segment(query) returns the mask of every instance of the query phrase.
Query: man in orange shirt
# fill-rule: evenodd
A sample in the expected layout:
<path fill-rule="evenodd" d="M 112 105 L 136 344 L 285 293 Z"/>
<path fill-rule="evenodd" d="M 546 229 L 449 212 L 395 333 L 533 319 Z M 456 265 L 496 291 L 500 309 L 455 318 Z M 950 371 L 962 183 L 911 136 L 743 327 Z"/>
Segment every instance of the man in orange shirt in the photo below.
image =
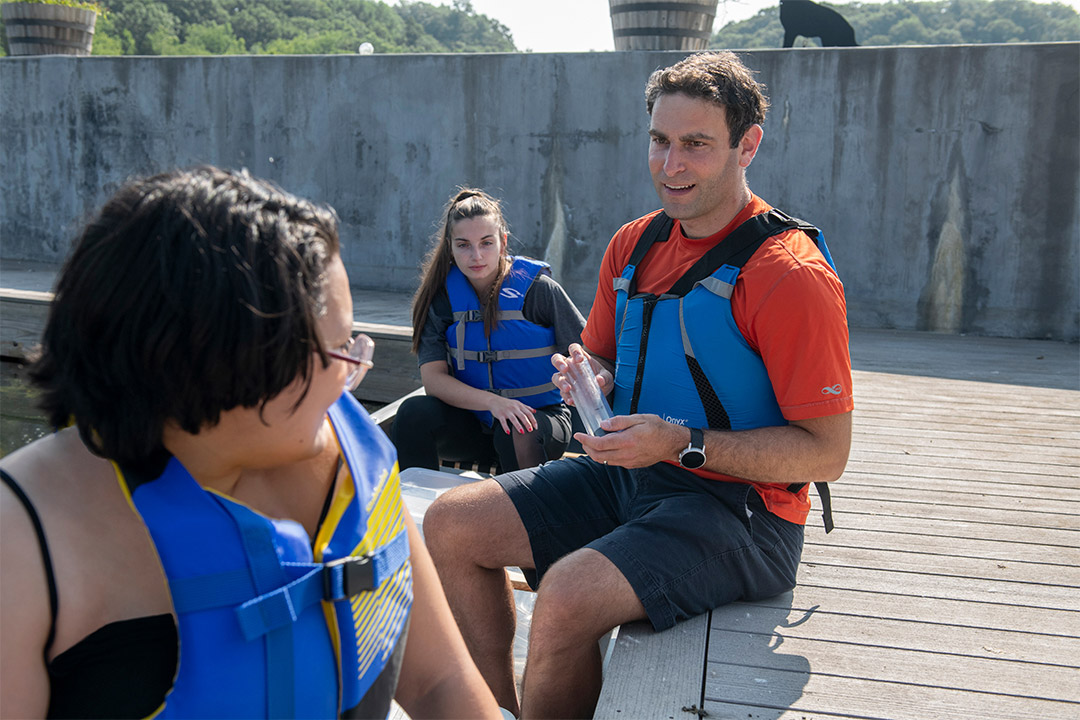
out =
<path fill-rule="evenodd" d="M 769 597 L 794 587 L 809 503 L 805 484 L 831 482 L 842 474 L 850 448 L 852 396 L 844 295 L 825 245 L 815 229 L 774 210 L 749 190 L 745 174 L 760 145 L 767 100 L 751 73 L 732 53 L 704 52 L 654 73 L 645 88 L 650 121 L 649 170 L 664 209 L 629 223 L 617 232 L 604 255 L 596 296 L 582 340 L 602 391 L 611 394 L 615 417 L 603 422 L 601 436 L 577 435 L 588 457 L 565 459 L 457 489 L 430 507 L 424 524 L 427 540 L 455 615 L 474 658 L 503 708 L 519 711 L 512 669 L 513 607 L 504 566 L 521 566 L 537 588 L 520 717 L 576 717 L 592 715 L 602 679 L 596 640 L 618 624 L 647 617 L 658 631 L 730 601 Z M 567 397 L 567 379 L 557 372 L 555 379 Z M 552 358 L 561 374 L 568 358 Z"/>

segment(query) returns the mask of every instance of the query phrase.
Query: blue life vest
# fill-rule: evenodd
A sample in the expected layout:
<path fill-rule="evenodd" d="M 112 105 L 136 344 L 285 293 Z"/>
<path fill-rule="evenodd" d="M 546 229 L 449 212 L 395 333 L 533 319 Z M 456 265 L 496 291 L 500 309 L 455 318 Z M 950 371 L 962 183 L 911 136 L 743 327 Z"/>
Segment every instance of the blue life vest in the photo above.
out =
<path fill-rule="evenodd" d="M 561 403 L 561 394 L 551 381 L 554 370 L 549 358 L 557 351 L 554 330 L 526 321 L 522 311 L 526 294 L 540 272 L 550 275 L 550 265 L 523 257 L 513 257 L 511 266 L 500 288 L 498 321 L 489 338 L 485 336 L 482 310 L 478 297 L 470 282 L 457 267 L 451 267 L 446 284 L 454 320 L 447 330 L 448 358 L 453 376 L 471 386 L 518 400 L 534 408 Z M 492 424 L 491 413 L 477 411 L 477 416 L 486 424 Z"/>
<path fill-rule="evenodd" d="M 412 601 L 412 576 L 394 448 L 350 393 L 345 393 L 327 412 L 349 471 L 337 489 L 313 545 L 299 522 L 269 518 L 222 494 L 203 489 L 174 457 L 158 478 L 147 478 L 116 468 L 121 485 L 148 528 L 167 578 L 179 626 L 180 655 L 175 683 L 155 717 L 254 718 L 336 717 L 357 706 L 389 661 L 405 628 Z"/>
<path fill-rule="evenodd" d="M 820 230 L 775 209 L 747 220 L 701 257 L 665 294 L 637 293 L 634 278 L 636 268 L 654 242 L 667 241 L 674 223 L 663 211 L 653 219 L 642 234 L 621 276 L 613 281 L 616 298 L 616 363 L 613 410 L 615 414 L 652 413 L 671 423 L 689 427 L 734 430 L 786 425 L 763 361 L 744 338 L 733 318 L 730 299 L 742 267 L 769 237 L 797 228 L 811 237 L 830 266 L 836 270 Z M 827 484 L 818 483 L 824 511 L 828 512 Z M 796 493 L 804 485 L 796 483 L 788 488 Z M 825 527 L 832 529 L 830 516 Z"/>

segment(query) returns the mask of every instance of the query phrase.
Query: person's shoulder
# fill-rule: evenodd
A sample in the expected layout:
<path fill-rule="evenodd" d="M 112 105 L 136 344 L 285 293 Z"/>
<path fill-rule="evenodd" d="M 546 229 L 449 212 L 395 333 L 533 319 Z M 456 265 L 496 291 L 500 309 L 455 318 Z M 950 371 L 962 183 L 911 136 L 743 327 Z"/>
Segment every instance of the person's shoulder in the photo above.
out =
<path fill-rule="evenodd" d="M 770 267 L 774 272 L 782 274 L 797 268 L 808 268 L 813 272 L 824 272 L 835 276 L 834 271 L 825 258 L 814 238 L 807 232 L 797 228 L 792 228 L 778 233 L 767 240 L 746 264 L 746 270 Z M 774 208 L 755 196 L 756 205 L 754 215 L 764 214 Z"/>

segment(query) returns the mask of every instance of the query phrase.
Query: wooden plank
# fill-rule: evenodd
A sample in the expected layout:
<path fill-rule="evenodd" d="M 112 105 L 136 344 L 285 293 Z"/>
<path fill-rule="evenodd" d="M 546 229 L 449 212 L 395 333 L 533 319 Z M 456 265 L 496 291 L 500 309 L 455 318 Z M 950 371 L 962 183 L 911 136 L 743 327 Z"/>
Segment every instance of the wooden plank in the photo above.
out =
<path fill-rule="evenodd" d="M 860 403 L 855 411 L 854 435 L 859 438 L 869 433 L 888 434 L 902 437 L 913 432 L 932 432 L 948 425 L 936 417 L 929 418 L 899 417 L 895 410 L 879 411 L 871 407 L 866 407 L 866 403 Z M 1072 429 L 1071 425 L 1060 424 L 1048 425 L 1044 421 L 1030 419 L 1013 422 L 1006 428 L 1002 428 L 1000 423 L 988 422 L 977 428 L 969 424 L 965 424 L 965 430 L 957 435 L 977 432 L 986 436 L 1000 438 L 1004 440 L 1026 440 L 1029 436 L 1036 439 L 1051 438 L 1063 441 L 1080 439 L 1080 429 Z"/>
<path fill-rule="evenodd" d="M 1064 483 L 1071 487 L 1076 487 L 1076 483 L 1053 473 L 1038 474 L 1030 472 L 1018 472 L 1014 469 L 981 468 L 978 473 L 973 473 L 970 468 L 952 467 L 937 463 L 931 468 L 902 455 L 888 457 L 861 453 L 856 450 L 850 458 L 844 475 L 835 485 L 841 486 L 860 476 L 865 475 L 873 477 L 891 476 L 911 477 L 920 480 L 966 480 L 979 482 L 1030 485 L 1036 485 L 1048 490 Z M 948 483 L 942 483 L 942 490 L 948 487 Z"/>
<path fill-rule="evenodd" d="M 1013 607 L 1035 607 L 1069 612 L 1073 622 L 1080 629 L 1080 612 L 1077 608 L 1077 592 L 1072 588 L 1046 584 L 1024 583 L 975 578 L 963 578 L 881 569 L 867 569 L 856 567 L 841 567 L 804 563 L 798 570 L 799 584 L 823 587 L 841 587 L 870 592 L 886 593 L 905 598 L 916 597 L 961 600 L 973 603 L 998 604 Z"/>
<path fill-rule="evenodd" d="M 927 413 L 939 412 L 949 406 L 943 401 L 956 402 L 975 408 L 994 406 L 1015 407 L 1048 406 L 1067 410 L 1068 404 L 1062 401 L 1073 393 L 1078 392 L 1078 388 L 1039 387 L 991 382 L 980 382 L 949 380 L 944 382 L 940 377 L 914 377 L 909 374 L 897 373 L 867 373 L 853 372 L 855 397 L 874 403 L 892 404 L 900 402 Z"/>
<path fill-rule="evenodd" d="M 995 660 L 1007 660 L 1074 668 L 1080 667 L 1080 637 L 1029 632 L 1022 630 L 976 627 L 925 620 L 896 619 L 867 614 L 863 608 L 838 608 L 834 612 L 817 605 L 809 608 L 783 605 L 766 611 L 755 603 L 736 603 L 712 612 L 711 629 L 786 637 L 797 636 L 846 645 L 882 647 L 905 650 L 916 650 Z M 850 652 L 860 652 L 857 646 Z"/>
<path fill-rule="evenodd" d="M 0 357 L 19 360 L 26 360 L 35 347 L 40 344 L 41 333 L 45 325 L 53 293 L 5 288 L 0 290 Z"/>
<path fill-rule="evenodd" d="M 902 683 L 921 676 L 933 688 L 979 692 L 991 690 L 996 694 L 1080 702 L 1080 668 L 1041 664 L 1036 669 L 1026 662 L 962 655 L 947 650 L 951 641 L 949 629 L 939 627 L 941 642 L 940 649 L 928 650 L 900 649 L 872 644 L 858 644 L 842 641 L 807 638 L 792 630 L 782 629 L 770 634 L 747 633 L 714 627 L 710 635 L 708 657 L 710 677 L 714 668 L 719 677 L 731 671 L 721 666 L 744 665 L 752 669 L 787 670 L 799 673 L 808 657 L 812 657 L 818 672 L 879 682 Z M 707 678 L 706 697 L 713 695 Z"/>
<path fill-rule="evenodd" d="M 989 487 L 983 482 L 956 480 L 944 486 L 939 482 L 897 475 L 892 477 L 897 482 L 888 482 L 888 478 L 859 478 L 858 482 L 835 482 L 830 488 L 832 498 L 838 501 L 876 499 L 899 502 L 932 503 L 944 506 L 969 507 L 973 504 L 1006 512 L 1016 509 L 1039 512 L 1054 512 L 1072 515 L 1080 515 L 1080 487 L 1040 488 L 1043 492 L 1053 491 L 1056 497 L 1041 496 L 1026 486 L 1013 484 L 1009 485 L 1001 484 Z"/>
<path fill-rule="evenodd" d="M 967 539 L 996 539 L 1006 543 L 1022 543 L 1045 546 L 1055 552 L 1075 549 L 1077 534 L 1075 530 L 1058 528 L 1034 527 L 996 523 L 982 523 L 896 514 L 883 514 L 854 511 L 846 503 L 833 509 L 837 529 L 834 534 L 838 539 L 846 528 L 885 531 L 897 534 L 897 543 L 903 543 L 902 535 L 909 533 L 931 537 L 946 538 L 957 537 Z"/>
<path fill-rule="evenodd" d="M 1080 540 L 1080 526 L 1075 515 L 1061 512 L 1038 512 L 1017 508 L 1005 511 L 994 508 L 953 506 L 924 502 L 888 500 L 869 498 L 847 498 L 843 505 L 843 512 L 883 515 L 891 515 L 946 520 L 957 520 L 973 524 L 1012 525 L 1010 526 L 1057 528 L 1074 534 L 1074 541 Z"/>
<path fill-rule="evenodd" d="M 1008 563 L 1016 562 L 1045 565 L 1050 568 L 1076 566 L 1072 560 L 1075 553 L 1069 548 L 1049 548 L 1037 543 L 1003 542 L 997 538 L 965 538 L 942 535 L 937 536 L 907 533 L 896 533 L 876 528 L 863 529 L 844 527 L 828 535 L 811 528 L 807 531 L 804 543 L 804 557 L 810 558 L 814 552 L 829 553 L 831 549 L 840 546 L 879 551 L 900 551 L 916 557 L 940 557 L 946 562 L 948 558 L 975 559 Z"/>
<path fill-rule="evenodd" d="M 1007 453 L 988 453 L 984 455 L 973 451 L 955 450 L 951 451 L 912 447 L 904 449 L 898 448 L 868 448 L 860 446 L 852 446 L 851 458 L 856 461 L 871 459 L 886 459 L 890 462 L 909 467 L 936 466 L 962 468 L 976 473 L 982 470 L 999 470 L 1053 478 L 1080 478 L 1080 467 L 1057 454 L 1052 447 L 1042 452 L 1032 452 L 1022 457 Z"/>
<path fill-rule="evenodd" d="M 679 624 L 663 633 L 655 633 L 647 622 L 630 623 L 620 627 L 605 675 L 605 679 L 594 717 L 598 720 L 628 720 L 632 718 L 670 719 L 691 717 L 683 709 L 702 706 L 702 669 L 705 661 L 708 615 L 704 614 Z"/>
<path fill-rule="evenodd" d="M 1076 613 L 1068 610 L 987 602 L 974 602 L 964 599 L 933 597 L 909 593 L 904 594 L 883 590 L 865 590 L 825 584 L 816 584 L 804 580 L 794 589 L 794 600 L 786 599 L 786 595 L 756 602 L 754 606 L 762 608 L 780 608 L 786 612 L 793 607 L 807 611 L 816 608 L 837 612 L 915 622 L 932 622 L 945 626 L 953 625 L 985 629 L 1020 628 L 1027 632 L 1053 636 L 1080 637 Z"/>
<path fill-rule="evenodd" d="M 1065 561 L 1054 564 L 1015 562 L 1006 562 L 996 559 L 966 558 L 955 555 L 912 553 L 905 547 L 891 550 L 876 548 L 871 549 L 841 546 L 810 545 L 803 548 L 803 563 L 824 566 L 890 570 L 960 578 L 967 578 L 1020 583 L 1031 583 L 1080 589 L 1080 566 Z M 1080 561 L 1080 549 L 1072 556 Z M 1067 554 L 1062 554 L 1061 561 L 1067 560 Z"/>
<path fill-rule="evenodd" d="M 968 437 L 934 437 L 924 431 L 904 438 L 884 434 L 870 437 L 856 434 L 853 439 L 855 445 L 861 450 L 868 452 L 892 452 L 898 449 L 915 454 L 923 452 L 933 455 L 955 456 L 957 451 L 966 456 L 970 453 L 977 457 L 1025 462 L 1027 456 L 1038 457 L 1052 451 L 1055 461 L 1070 460 L 1073 467 L 1080 458 L 1080 449 L 1064 441 L 1050 440 L 1006 441 L 989 438 L 985 435 L 973 433 Z M 950 454 L 943 451 L 955 451 Z"/>
<path fill-rule="evenodd" d="M 923 437 L 968 441 L 973 438 L 987 440 L 1006 445 L 1042 444 L 1047 439 L 1070 440 L 1080 438 L 1080 427 L 1071 429 L 1063 425 L 1049 426 L 1043 421 L 1033 424 L 1041 434 L 1035 435 L 1036 430 L 1029 428 L 1020 432 L 1015 427 L 1000 428 L 995 431 L 964 429 L 958 428 L 954 425 L 944 425 L 938 421 L 924 421 L 917 425 L 909 418 L 897 418 L 894 413 L 883 413 L 871 418 L 872 410 L 858 412 L 857 418 L 861 421 L 854 424 L 854 437 L 861 441 L 885 442 L 890 441 L 902 441 L 907 435 L 916 434 Z"/>
<path fill-rule="evenodd" d="M 785 662 L 790 665 L 802 662 L 801 670 L 782 670 L 774 667 L 786 661 L 779 659 L 783 652 L 776 652 L 770 668 L 710 664 L 707 672 L 705 708 L 710 717 L 726 717 L 720 711 L 724 703 L 791 712 L 790 717 L 817 718 L 819 713 L 841 715 L 850 718 L 887 718 L 891 720 L 955 720 L 959 718 L 977 718 L 981 720 L 1075 720 L 1080 710 L 1076 703 L 996 693 L 989 678 L 987 690 L 975 692 L 936 686 L 937 677 L 916 670 L 906 682 L 887 682 L 831 674 L 816 666 L 811 674 L 809 660 L 801 655 Z M 774 713 L 764 714 L 759 710 L 753 717 L 776 717 Z"/>

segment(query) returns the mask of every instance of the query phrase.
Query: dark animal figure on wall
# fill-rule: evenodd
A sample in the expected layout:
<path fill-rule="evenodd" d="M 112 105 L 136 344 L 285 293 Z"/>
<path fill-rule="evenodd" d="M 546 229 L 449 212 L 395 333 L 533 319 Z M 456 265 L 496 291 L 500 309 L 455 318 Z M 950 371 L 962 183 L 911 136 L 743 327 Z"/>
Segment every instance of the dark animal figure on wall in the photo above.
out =
<path fill-rule="evenodd" d="M 780 19 L 785 31 L 783 48 L 793 48 L 795 38 L 800 35 L 807 38 L 819 37 L 823 47 L 843 47 L 858 46 L 853 28 L 837 11 L 809 0 L 780 0 Z"/>

